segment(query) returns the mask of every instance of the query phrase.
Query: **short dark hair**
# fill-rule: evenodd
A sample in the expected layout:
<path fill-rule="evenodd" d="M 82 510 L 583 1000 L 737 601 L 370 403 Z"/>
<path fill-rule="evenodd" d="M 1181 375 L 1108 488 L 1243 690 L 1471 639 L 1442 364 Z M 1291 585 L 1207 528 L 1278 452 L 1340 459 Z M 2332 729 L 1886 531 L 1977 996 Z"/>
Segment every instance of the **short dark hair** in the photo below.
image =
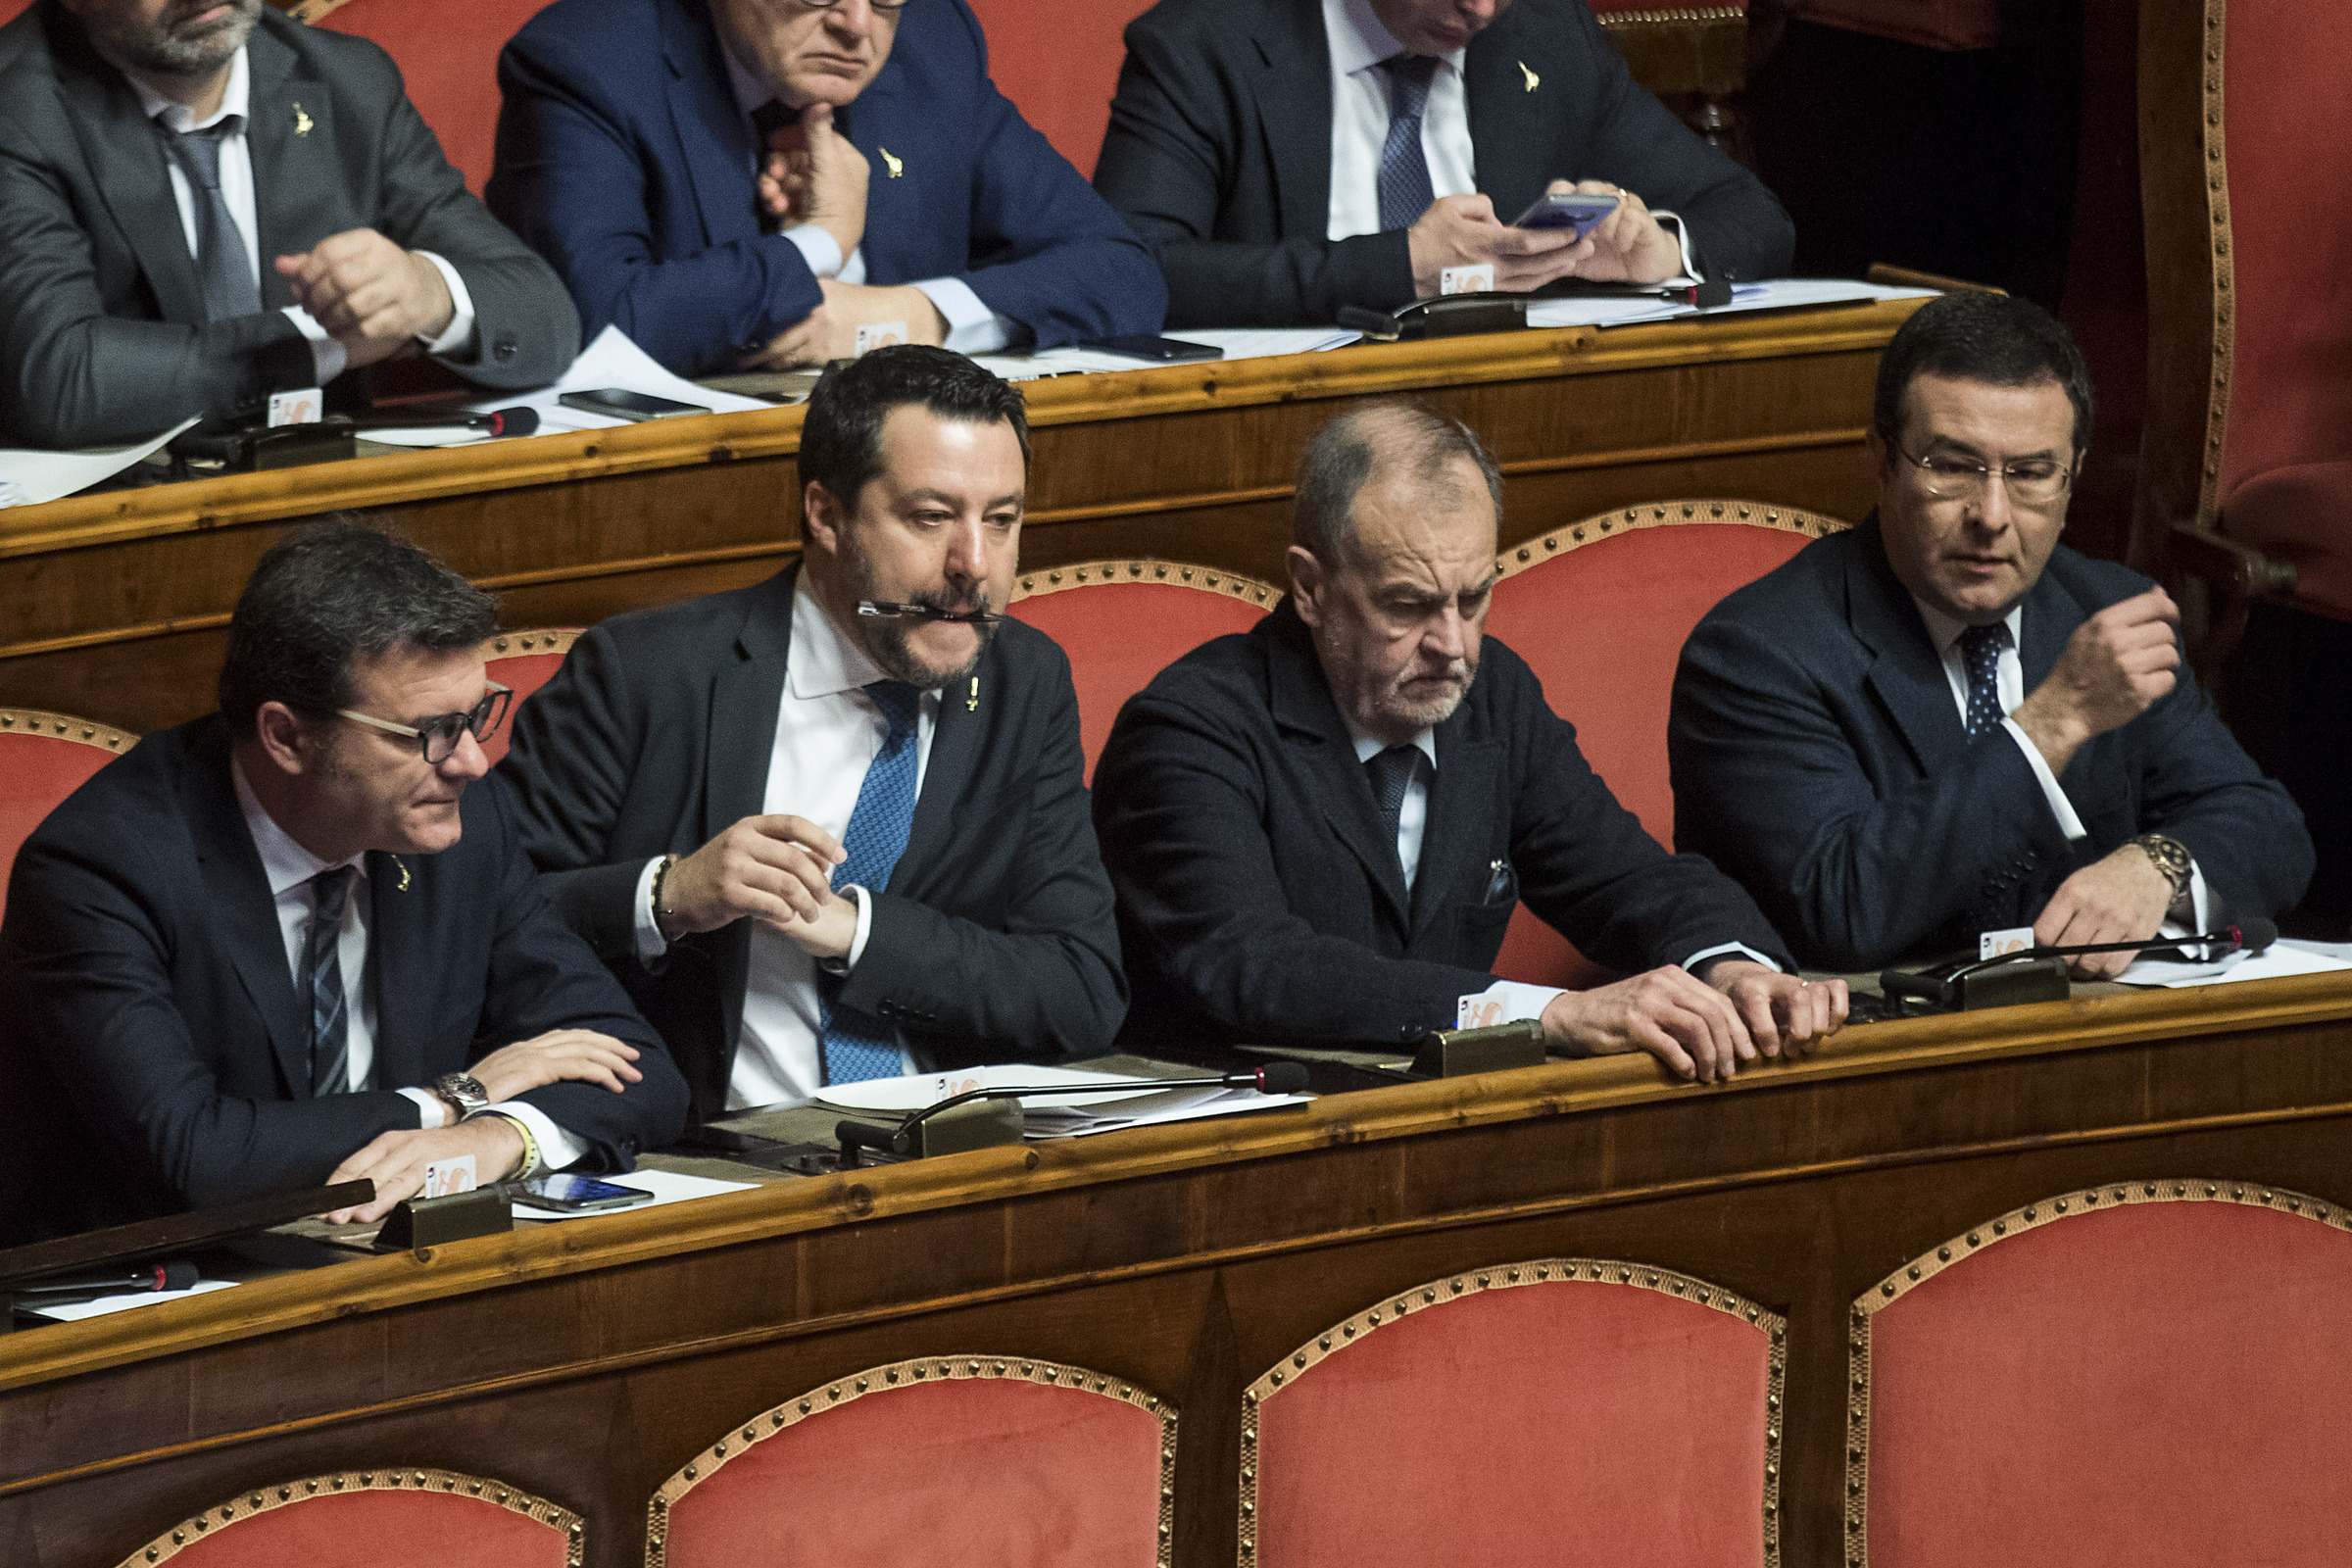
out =
<path fill-rule="evenodd" d="M 354 662 L 407 647 L 436 653 L 471 648 L 498 629 L 498 602 L 421 549 L 384 527 L 345 514 L 330 514 L 300 525 L 264 554 L 234 607 L 219 687 L 220 710 L 238 735 L 250 732 L 260 706 L 275 701 L 302 714 L 322 717 L 353 704 Z"/>
<path fill-rule="evenodd" d="M 1404 465 L 1424 482 L 1441 482 L 1446 468 L 1458 459 L 1469 459 L 1477 467 L 1500 520 L 1501 493 L 1499 468 L 1475 432 L 1462 422 L 1406 400 L 1385 399 L 1359 405 L 1328 423 L 1309 441 L 1301 457 L 1294 506 L 1294 541 L 1328 565 L 1337 565 L 1354 548 L 1354 499 L 1379 468 Z"/>
<path fill-rule="evenodd" d="M 801 480 L 817 482 L 845 508 L 854 507 L 861 489 L 882 471 L 880 437 L 888 414 L 897 407 L 918 403 L 940 418 L 979 424 L 1009 423 L 1019 443 L 1025 467 L 1030 452 L 1024 401 L 1019 390 L 962 355 L 927 345 L 899 345 L 876 350 L 853 361 L 830 366 L 820 377 L 807 405 L 798 459 Z"/>
<path fill-rule="evenodd" d="M 1926 374 L 2014 388 L 2055 378 L 2066 392 L 2075 413 L 2074 450 L 2079 454 L 2089 447 L 2093 426 L 2092 389 L 2085 362 L 2064 325 L 2034 302 L 2012 296 L 1967 289 L 1933 299 L 1906 319 L 1882 355 L 1874 396 L 1874 426 L 1890 449 L 1900 436 L 1903 397 L 1914 380 Z"/>

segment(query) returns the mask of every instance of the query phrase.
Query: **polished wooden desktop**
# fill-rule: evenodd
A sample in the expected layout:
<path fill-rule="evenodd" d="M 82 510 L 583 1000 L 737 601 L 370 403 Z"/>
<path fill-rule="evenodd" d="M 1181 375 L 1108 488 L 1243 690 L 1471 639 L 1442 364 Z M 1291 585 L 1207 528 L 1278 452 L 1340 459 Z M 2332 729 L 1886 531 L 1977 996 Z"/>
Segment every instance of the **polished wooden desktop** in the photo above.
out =
<path fill-rule="evenodd" d="M 2352 980 L 2332 975 L 2096 999 L 1853 1028 L 1814 1056 L 1707 1089 L 1672 1085 L 1643 1057 L 1575 1062 L 1325 1098 L 1304 1108 L 947 1156 L 342 1264 L 98 1320 L 0 1337 L 0 1543 L 14 1568 L 105 1568 L 205 1506 L 292 1478 L 406 1465 L 496 1477 L 585 1516 L 586 1562 L 604 1568 L 643 1563 L 648 1497 L 662 1481 L 755 1413 L 844 1374 L 919 1356 L 1037 1356 L 1121 1377 L 1180 1407 L 1174 1561 L 1202 1568 L 1236 1562 L 1240 1396 L 1252 1380 L 1309 1337 L 1407 1285 L 1545 1255 L 1618 1259 L 1696 1276 L 1787 1316 L 1787 1393 L 1776 1518 L 1784 1564 L 1838 1562 L 1844 1528 L 1847 1318 L 1855 1298 L 1912 1257 L 2009 1209 L 2091 1185 L 2208 1177 L 2352 1203 Z"/>
<path fill-rule="evenodd" d="M 1279 578 L 1294 466 L 1304 439 L 1351 398 L 1409 394 L 1469 421 L 1493 446 L 1506 475 L 1506 542 L 1615 507 L 1685 496 L 1738 497 L 1854 519 L 1872 503 L 1863 445 L 1879 350 L 1919 301 L 1905 300 L 1610 329 L 1575 328 L 1353 347 L 1325 354 L 1054 378 L 1025 386 L 1037 439 L 1022 564 L 1035 570 L 1086 560 L 1159 557 Z M 0 513 L 0 704 L 74 713 L 143 731 L 206 711 L 228 614 L 253 564 L 293 518 L 335 509 L 396 512 L 415 538 L 504 598 L 509 626 L 583 624 L 619 611 L 747 583 L 770 572 L 797 549 L 799 409 L 781 408 L 101 493 Z"/>

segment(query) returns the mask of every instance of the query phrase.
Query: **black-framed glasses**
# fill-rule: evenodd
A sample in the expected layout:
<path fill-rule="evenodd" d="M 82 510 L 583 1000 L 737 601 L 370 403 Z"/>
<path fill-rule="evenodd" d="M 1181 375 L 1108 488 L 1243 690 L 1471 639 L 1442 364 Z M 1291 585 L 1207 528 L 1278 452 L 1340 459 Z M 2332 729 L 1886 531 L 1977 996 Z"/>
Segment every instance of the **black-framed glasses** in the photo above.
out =
<path fill-rule="evenodd" d="M 1978 499 L 1985 495 L 1993 475 L 1998 474 L 2013 503 L 2037 508 L 2052 504 L 2065 494 L 2074 470 L 2047 458 L 2020 459 L 1995 469 L 1981 462 L 1949 456 L 1915 457 L 1897 445 L 1896 453 L 1921 472 L 1923 485 L 1930 495 L 1942 499 Z"/>
<path fill-rule="evenodd" d="M 905 8 L 909 0 L 866 0 L 872 10 L 895 13 Z M 798 3 L 809 9 L 831 9 L 840 4 L 842 0 L 798 0 Z"/>
<path fill-rule="evenodd" d="M 491 681 L 485 694 L 470 711 L 444 713 L 414 726 L 387 720 L 350 710 L 337 710 L 337 715 L 383 731 L 418 740 L 426 763 L 437 766 L 453 757 L 462 735 L 470 732 L 478 744 L 493 737 L 503 722 L 514 693 L 512 688 Z"/>

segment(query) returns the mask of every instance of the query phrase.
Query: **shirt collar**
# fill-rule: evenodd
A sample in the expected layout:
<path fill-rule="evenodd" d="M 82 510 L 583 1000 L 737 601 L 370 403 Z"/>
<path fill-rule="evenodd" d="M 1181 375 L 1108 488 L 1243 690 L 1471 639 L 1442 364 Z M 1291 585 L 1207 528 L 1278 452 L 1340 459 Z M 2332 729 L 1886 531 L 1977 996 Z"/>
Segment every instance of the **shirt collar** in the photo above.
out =
<path fill-rule="evenodd" d="M 796 582 L 788 658 L 787 687 L 794 699 L 807 700 L 854 691 L 887 677 L 870 657 L 843 630 L 817 599 L 805 569 Z"/>
<path fill-rule="evenodd" d="M 1404 51 L 1403 47 L 1379 21 L 1367 0 L 1322 0 L 1328 46 L 1335 69 L 1341 76 L 1355 74 Z M 1466 53 L 1466 48 L 1436 57 L 1459 74 Z"/>
<path fill-rule="evenodd" d="M 1934 646 L 1939 657 L 1948 656 L 1967 625 L 1913 596 L 1914 601 Z M 2012 647 L 2022 650 L 2022 600 L 2001 621 L 2009 631 Z"/>
<path fill-rule="evenodd" d="M 1388 743 L 1359 733 L 1351 721 L 1347 721 L 1359 763 L 1367 762 L 1388 748 Z M 1434 772 L 1438 763 L 1434 727 L 1423 727 L 1409 743 L 1421 751 Z"/>
<path fill-rule="evenodd" d="M 339 862 L 322 861 L 298 843 L 270 817 L 251 789 L 238 760 L 231 756 L 232 781 L 243 815 L 267 875 L 273 900 L 281 897 L 290 889 L 309 881 L 320 872 L 342 864 L 358 868 L 365 877 L 364 850 Z"/>
<path fill-rule="evenodd" d="M 125 78 L 139 101 L 143 114 L 150 118 L 162 118 L 167 126 L 176 132 L 208 128 L 228 116 L 248 117 L 250 98 L 250 80 L 247 48 L 241 45 L 231 59 L 228 77 L 220 107 L 215 115 L 200 123 L 195 122 L 184 105 L 159 94 L 136 77 L 125 74 Z"/>
<path fill-rule="evenodd" d="M 781 96 L 759 72 L 747 67 L 738 59 L 732 46 L 725 41 L 722 33 L 722 54 L 726 62 L 732 93 L 741 113 L 749 117 L 768 102 Z"/>

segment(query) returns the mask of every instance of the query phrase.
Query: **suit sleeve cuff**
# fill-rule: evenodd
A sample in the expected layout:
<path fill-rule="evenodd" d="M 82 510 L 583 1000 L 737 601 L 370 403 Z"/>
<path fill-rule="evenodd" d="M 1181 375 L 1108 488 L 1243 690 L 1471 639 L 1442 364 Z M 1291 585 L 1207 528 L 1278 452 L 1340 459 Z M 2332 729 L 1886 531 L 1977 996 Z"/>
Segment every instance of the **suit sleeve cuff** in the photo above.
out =
<path fill-rule="evenodd" d="M 653 890 L 657 874 L 665 857 L 656 857 L 647 861 L 638 879 L 633 899 L 635 950 L 640 961 L 649 961 L 663 956 L 667 945 L 660 930 L 653 904 Z"/>
<path fill-rule="evenodd" d="M 2086 830 L 2037 747 L 2014 719 L 2004 717 L 2003 727 L 2022 751 L 2051 811 L 2064 836 L 2071 841 L 2086 837 Z"/>
<path fill-rule="evenodd" d="M 523 1102 L 511 1100 L 502 1102 L 483 1113 L 505 1116 L 527 1127 L 538 1146 L 539 1163 L 537 1170 L 519 1172 L 516 1179 L 526 1179 L 534 1175 L 567 1168 L 585 1158 L 590 1150 L 584 1142 L 561 1128 L 540 1109 Z"/>
<path fill-rule="evenodd" d="M 429 339 L 419 336 L 417 340 L 426 355 L 470 360 L 476 357 L 476 347 L 473 341 L 476 319 L 468 289 L 457 269 L 440 255 L 427 251 L 416 253 L 431 263 L 441 274 L 452 297 L 453 313 L 450 324 L 442 333 Z"/>
<path fill-rule="evenodd" d="M 414 1102 L 419 1106 L 419 1130 L 433 1130 L 446 1126 L 448 1119 L 448 1104 L 432 1092 L 419 1088 L 402 1088 L 396 1092 Z"/>
<path fill-rule="evenodd" d="M 1714 960 L 1735 956 L 1762 965 L 1779 973 L 1783 967 L 1774 959 L 1740 943 L 1733 942 L 1721 944 L 1699 951 L 1684 960 L 1680 966 L 1696 977 L 1703 966 Z"/>
<path fill-rule="evenodd" d="M 300 306 L 287 306 L 283 313 L 310 344 L 317 386 L 324 387 L 338 377 L 348 366 L 348 352 L 342 343 L 332 337 Z"/>
<path fill-rule="evenodd" d="M 949 276 L 918 281 L 910 285 L 926 295 L 950 326 L 944 346 L 954 352 L 972 356 L 997 352 L 1008 347 L 1019 324 L 993 312 L 962 279 Z"/>
<path fill-rule="evenodd" d="M 836 278 L 843 269 L 846 261 L 836 239 L 819 223 L 802 223 L 784 231 L 781 236 L 798 249 L 811 271 L 817 278 Z"/>

